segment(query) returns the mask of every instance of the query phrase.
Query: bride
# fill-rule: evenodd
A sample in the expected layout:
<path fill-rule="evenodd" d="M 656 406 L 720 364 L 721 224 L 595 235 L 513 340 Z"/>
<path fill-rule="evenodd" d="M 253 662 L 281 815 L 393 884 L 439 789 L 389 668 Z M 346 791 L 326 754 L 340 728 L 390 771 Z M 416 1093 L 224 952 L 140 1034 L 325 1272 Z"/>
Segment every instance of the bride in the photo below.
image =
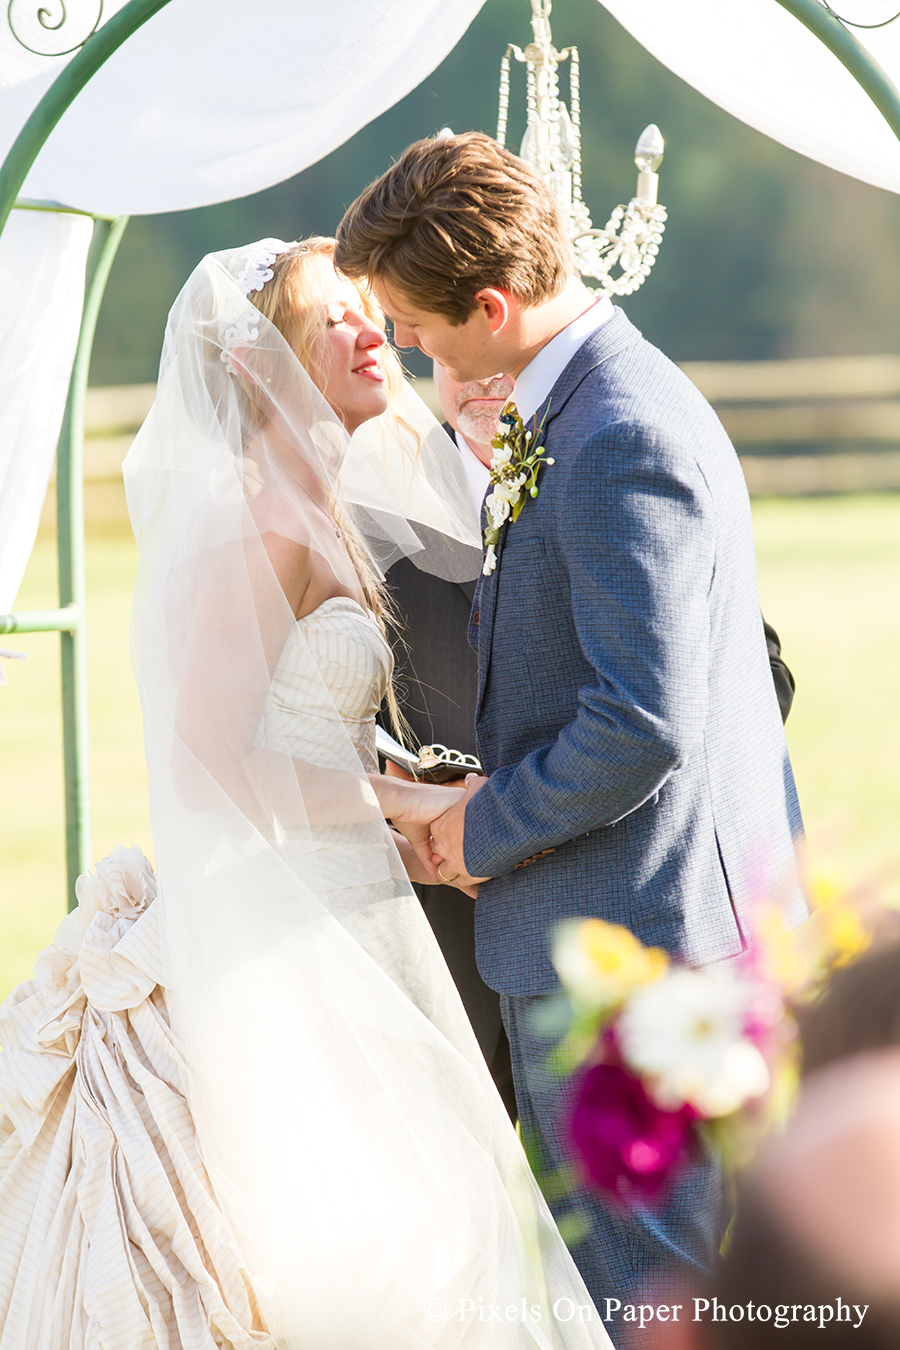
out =
<path fill-rule="evenodd" d="M 126 460 L 126 489 L 141 558 L 133 614 L 133 659 L 142 699 L 158 882 L 139 850 L 118 850 L 78 883 L 79 906 L 0 1013 L 0 1350 L 331 1350 L 609 1346 L 609 1340 L 536 1187 L 409 880 L 435 880 L 427 825 L 462 792 L 379 776 L 374 747 L 374 715 L 391 688 L 382 571 L 401 554 L 451 580 L 472 577 L 479 567 L 478 533 L 455 451 L 404 383 L 368 294 L 335 272 L 329 239 L 288 245 L 272 240 L 204 258 L 169 315 L 156 404 Z"/>

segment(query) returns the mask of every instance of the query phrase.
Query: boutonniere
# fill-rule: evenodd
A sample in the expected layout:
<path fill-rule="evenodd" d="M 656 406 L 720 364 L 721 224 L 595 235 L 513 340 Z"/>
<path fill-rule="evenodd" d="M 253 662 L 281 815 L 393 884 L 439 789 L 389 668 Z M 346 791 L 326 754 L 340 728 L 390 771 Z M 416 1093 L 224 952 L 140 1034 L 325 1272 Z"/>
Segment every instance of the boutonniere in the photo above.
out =
<path fill-rule="evenodd" d="M 496 546 L 499 541 L 502 527 L 507 519 L 516 521 L 527 499 L 538 496 L 537 477 L 544 464 L 554 465 L 554 458 L 544 458 L 545 448 L 540 443 L 544 420 L 527 429 L 514 403 L 509 402 L 500 416 L 501 431 L 490 442 L 495 452 L 490 465 L 490 482 L 493 489 L 484 500 L 488 518 L 483 537 L 486 552 L 482 571 L 485 576 L 490 575 L 497 565 Z"/>

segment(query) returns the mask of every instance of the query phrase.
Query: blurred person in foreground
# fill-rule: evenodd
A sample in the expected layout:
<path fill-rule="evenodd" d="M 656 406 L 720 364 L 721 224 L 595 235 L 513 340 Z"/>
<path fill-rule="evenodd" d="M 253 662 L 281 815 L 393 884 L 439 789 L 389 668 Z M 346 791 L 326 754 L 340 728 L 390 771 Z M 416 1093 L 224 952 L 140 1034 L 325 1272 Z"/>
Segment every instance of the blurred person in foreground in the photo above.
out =
<path fill-rule="evenodd" d="M 714 1350 L 757 1350 L 776 1342 L 797 1350 L 820 1345 L 858 1350 L 895 1350 L 900 1343 L 900 1049 L 891 1046 L 834 1062 L 806 1078 L 798 1107 L 782 1137 L 771 1140 L 740 1188 L 733 1244 L 709 1295 L 698 1304 L 702 1331 L 695 1344 Z"/>
<path fill-rule="evenodd" d="M 642 336 L 606 297 L 597 298 L 580 279 L 553 197 L 528 165 L 480 133 L 416 143 L 349 208 L 337 232 L 336 265 L 349 276 L 367 276 L 402 346 L 419 346 L 462 384 L 505 371 L 516 380 L 515 401 L 523 423 L 506 427 L 506 467 L 486 499 L 492 526 L 469 632 L 478 649 L 477 747 L 487 777 L 470 780 L 466 799 L 432 825 L 443 877 L 480 883 L 476 912 L 477 957 L 482 976 L 502 997 L 523 1132 L 538 1142 L 548 1169 L 565 1167 L 569 1153 L 560 1128 L 562 1084 L 543 1072 L 549 1043 L 533 1029 L 559 986 L 550 955 L 551 932 L 561 920 L 588 915 L 627 925 L 640 940 L 699 966 L 741 951 L 765 858 L 768 890 L 779 897 L 789 924 L 806 916 L 793 843 L 803 828 L 768 662 L 759 604 L 749 503 L 740 465 L 719 421 L 692 383 Z M 664 1211 L 624 1216 L 605 1201 L 579 1194 L 590 1233 L 572 1249 L 595 1301 L 628 1296 L 657 1276 L 674 1290 L 709 1267 L 721 1238 L 718 1166 L 707 1157 L 676 1185 Z M 545 450 L 539 482 L 533 478 L 538 448 Z"/>
<path fill-rule="evenodd" d="M 900 1045 L 900 937 L 897 930 L 898 915 L 886 913 L 880 916 L 876 941 L 861 958 L 837 970 L 818 999 L 796 1010 L 800 1031 L 802 1072 L 806 1076 L 832 1063 L 869 1051 Z"/>
<path fill-rule="evenodd" d="M 401 711 L 415 738 L 416 746 L 438 744 L 475 756 L 475 707 L 477 691 L 477 657 L 467 638 L 475 581 L 451 582 L 423 571 L 403 557 L 389 569 L 387 580 L 397 613 L 401 641 L 395 643 L 396 683 Z M 451 885 L 416 886 L 425 913 L 440 945 L 502 1099 L 514 1120 L 516 1112 L 509 1044 L 502 1020 L 498 994 L 485 983 L 478 971 L 475 952 L 475 913 L 473 900 Z M 460 385 L 435 361 L 434 386 L 447 433 L 455 441 L 475 510 L 479 512 L 489 481 L 492 439 L 498 432 L 500 414 L 512 393 L 514 380 L 504 375 Z M 399 776 L 404 772 L 387 762 L 386 773 Z"/>

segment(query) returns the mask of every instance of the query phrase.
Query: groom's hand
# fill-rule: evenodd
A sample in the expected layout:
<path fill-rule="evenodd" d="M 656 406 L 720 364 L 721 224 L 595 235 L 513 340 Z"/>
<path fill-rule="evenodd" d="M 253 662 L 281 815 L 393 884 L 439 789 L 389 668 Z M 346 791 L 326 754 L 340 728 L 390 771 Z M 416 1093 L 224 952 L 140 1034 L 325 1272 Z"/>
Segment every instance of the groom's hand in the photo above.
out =
<path fill-rule="evenodd" d="M 465 887 L 475 887 L 487 878 L 472 877 L 466 872 L 463 846 L 465 810 L 469 801 L 488 779 L 475 774 L 470 774 L 465 778 L 466 796 L 432 823 L 431 832 L 434 854 L 433 861 L 439 866 L 439 875 Z"/>

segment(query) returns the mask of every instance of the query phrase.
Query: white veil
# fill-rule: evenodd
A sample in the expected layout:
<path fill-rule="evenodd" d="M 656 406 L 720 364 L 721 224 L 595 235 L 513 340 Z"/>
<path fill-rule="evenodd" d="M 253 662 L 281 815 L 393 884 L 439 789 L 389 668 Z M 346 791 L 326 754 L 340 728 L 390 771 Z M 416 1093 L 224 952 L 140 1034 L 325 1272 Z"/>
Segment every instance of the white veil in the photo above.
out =
<path fill-rule="evenodd" d="M 455 448 L 410 391 L 399 416 L 384 415 L 349 438 L 283 338 L 246 297 L 266 280 L 278 240 L 205 258 L 176 299 L 167 329 L 156 404 L 125 462 L 129 507 L 141 554 L 133 617 L 134 664 L 142 700 L 159 893 L 160 971 L 174 1028 L 184 1046 L 189 1097 L 207 1168 L 275 1333 L 289 1350 L 401 1350 L 405 1347 L 608 1345 L 596 1315 L 552 1311 L 591 1303 L 530 1173 L 372 791 L 364 716 L 356 730 L 345 699 L 369 697 L 371 652 L 341 629 L 324 652 L 288 605 L 270 560 L 281 539 L 317 554 L 352 589 L 356 577 L 340 534 L 340 520 L 350 521 L 380 569 L 402 553 L 446 578 L 472 578 L 480 562 L 478 533 Z M 485 1322 L 489 1305 L 519 1309 L 500 1331 Z"/>

